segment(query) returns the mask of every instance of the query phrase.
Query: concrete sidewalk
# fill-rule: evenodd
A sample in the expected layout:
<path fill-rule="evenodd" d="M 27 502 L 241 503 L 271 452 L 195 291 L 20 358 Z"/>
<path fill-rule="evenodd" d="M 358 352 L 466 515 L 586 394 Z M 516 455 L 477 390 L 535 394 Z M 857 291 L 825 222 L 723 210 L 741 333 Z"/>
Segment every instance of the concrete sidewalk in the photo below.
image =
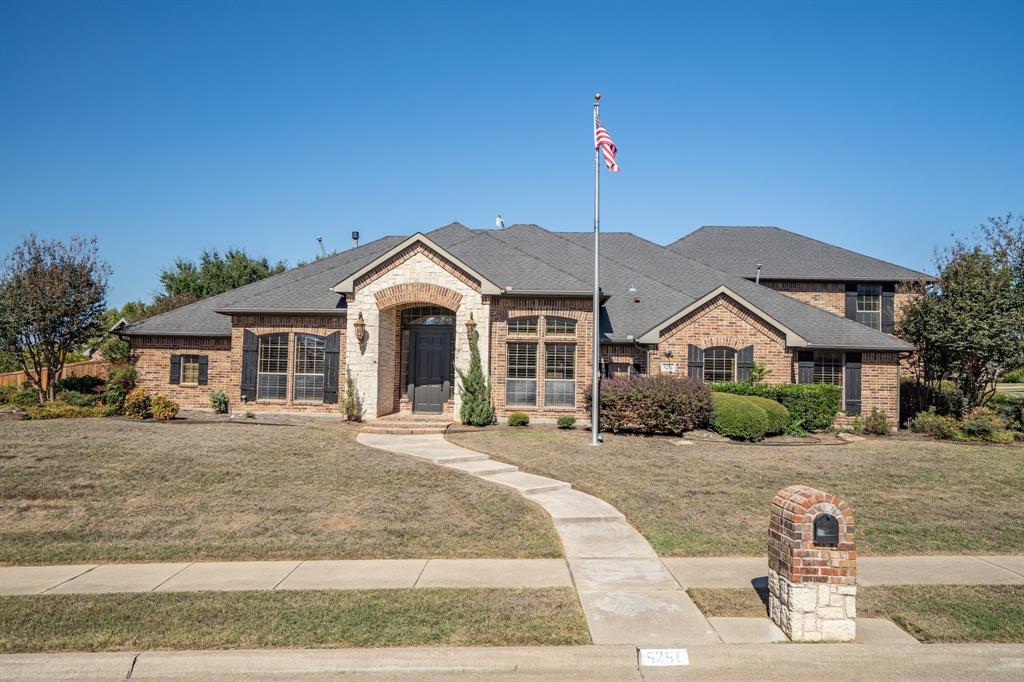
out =
<path fill-rule="evenodd" d="M 0 656 L 0 679 L 35 681 L 59 679 L 92 680 L 291 680 L 336 679 L 404 680 L 574 680 L 655 682 L 662 680 L 918 679 L 941 680 L 1019 680 L 1024 668 L 1024 646 L 968 644 L 904 646 L 900 644 L 861 645 L 855 644 L 794 644 L 692 646 L 687 649 L 689 665 L 669 668 L 638 667 L 636 649 L 631 646 L 414 648 L 326 650 L 168 651 L 109 653 L 36 654 Z"/>
<path fill-rule="evenodd" d="M 168 591 L 306 589 L 372 589 L 450 587 L 574 587 L 585 591 L 601 588 L 601 573 L 618 573 L 617 581 L 631 586 L 646 585 L 662 589 L 701 587 L 751 587 L 767 577 L 766 558 L 664 558 L 659 561 L 668 571 L 659 571 L 652 560 L 623 557 L 619 558 L 530 559 L 402 560 L 349 560 L 102 564 L 0 567 L 0 595 Z M 863 586 L 883 585 L 974 584 L 1024 584 L 1024 556 L 915 556 L 911 557 L 863 557 L 858 560 L 859 584 Z"/>

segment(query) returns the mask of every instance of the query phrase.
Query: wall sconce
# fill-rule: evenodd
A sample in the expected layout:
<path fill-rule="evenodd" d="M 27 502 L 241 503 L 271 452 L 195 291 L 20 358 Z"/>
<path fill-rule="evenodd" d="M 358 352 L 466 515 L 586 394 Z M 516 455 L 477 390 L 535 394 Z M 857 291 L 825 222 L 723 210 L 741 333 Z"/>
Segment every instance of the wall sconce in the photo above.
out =
<path fill-rule="evenodd" d="M 673 356 L 673 352 L 671 349 L 667 349 L 664 353 L 665 357 L 670 358 Z"/>
<path fill-rule="evenodd" d="M 366 338 L 366 325 L 361 312 L 360 312 L 357 319 L 354 324 L 356 338 L 359 343 L 363 343 Z"/>
<path fill-rule="evenodd" d="M 466 323 L 467 334 L 470 339 L 472 339 L 476 329 L 477 325 L 472 312 L 470 312 L 470 316 Z"/>

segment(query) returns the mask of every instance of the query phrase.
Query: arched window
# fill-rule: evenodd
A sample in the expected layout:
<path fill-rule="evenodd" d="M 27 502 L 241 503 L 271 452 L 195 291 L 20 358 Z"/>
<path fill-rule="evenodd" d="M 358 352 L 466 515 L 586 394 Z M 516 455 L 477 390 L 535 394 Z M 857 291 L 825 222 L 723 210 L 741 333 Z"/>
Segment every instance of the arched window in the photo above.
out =
<path fill-rule="evenodd" d="M 325 339 L 319 336 L 299 333 L 295 335 L 294 378 L 293 399 L 299 401 L 308 401 L 323 402 L 324 388 L 325 353 Z"/>
<path fill-rule="evenodd" d="M 576 320 L 570 318 L 566 318 L 547 316 L 545 319 L 545 336 L 574 336 L 576 331 Z"/>
<path fill-rule="evenodd" d="M 285 333 L 263 335 L 259 339 L 257 387 L 257 400 L 286 400 L 287 393 L 288 335 Z"/>
<path fill-rule="evenodd" d="M 736 350 L 726 347 L 713 347 L 704 350 L 704 365 L 703 374 L 705 382 L 724 381 L 730 382 L 735 380 L 736 372 Z"/>

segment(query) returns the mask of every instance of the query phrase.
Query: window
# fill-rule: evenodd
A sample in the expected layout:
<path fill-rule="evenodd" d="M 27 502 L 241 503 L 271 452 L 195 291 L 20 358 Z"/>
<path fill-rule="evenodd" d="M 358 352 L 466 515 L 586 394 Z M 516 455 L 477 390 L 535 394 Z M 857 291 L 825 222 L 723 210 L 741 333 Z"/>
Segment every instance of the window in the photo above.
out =
<path fill-rule="evenodd" d="M 843 382 L 843 354 L 839 352 L 830 352 L 820 351 L 814 353 L 814 383 L 825 384 L 832 384 L 842 386 Z"/>
<path fill-rule="evenodd" d="M 576 320 L 566 318 L 552 317 L 546 317 L 545 322 L 545 334 L 549 336 L 574 336 L 576 329 Z"/>
<path fill-rule="evenodd" d="M 881 285 L 857 284 L 856 322 L 877 330 L 881 330 L 881 301 L 882 289 Z"/>
<path fill-rule="evenodd" d="M 564 407 L 575 407 L 575 358 L 576 346 L 572 344 L 547 344 L 545 348 L 546 354 L 545 381 L 545 406 Z"/>
<path fill-rule="evenodd" d="M 508 343 L 507 355 L 506 404 L 510 406 L 524 406 L 536 404 L 537 345 L 526 343 Z"/>
<path fill-rule="evenodd" d="M 295 334 L 295 341 L 294 380 L 293 399 L 300 401 L 309 401 L 322 402 L 324 391 L 325 349 L 325 341 L 322 337 L 306 334 Z"/>
<path fill-rule="evenodd" d="M 286 399 L 288 351 L 288 334 L 271 334 L 259 338 L 257 389 L 257 400 L 282 400 Z"/>
<path fill-rule="evenodd" d="M 181 358 L 181 365 L 180 384 L 198 384 L 199 380 L 199 370 L 200 357 L 193 355 L 183 355 Z"/>
<path fill-rule="evenodd" d="M 400 320 L 402 328 L 412 325 L 427 325 L 432 326 L 455 325 L 455 315 L 451 310 L 437 306 L 422 306 L 418 307 L 408 308 L 401 311 Z"/>
<path fill-rule="evenodd" d="M 725 347 L 705 348 L 704 355 L 704 363 L 703 376 L 705 382 L 724 381 L 735 381 L 735 350 Z"/>
<path fill-rule="evenodd" d="M 508 320 L 507 325 L 508 336 L 536 336 L 538 332 L 538 317 L 523 317 Z"/>

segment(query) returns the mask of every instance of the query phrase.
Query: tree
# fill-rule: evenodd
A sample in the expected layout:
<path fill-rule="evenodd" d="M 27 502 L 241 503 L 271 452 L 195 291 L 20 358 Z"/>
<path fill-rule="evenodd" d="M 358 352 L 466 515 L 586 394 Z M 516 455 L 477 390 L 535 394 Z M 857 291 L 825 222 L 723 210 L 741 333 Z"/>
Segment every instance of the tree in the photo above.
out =
<path fill-rule="evenodd" d="M 141 301 L 130 301 L 119 308 L 111 308 L 104 312 L 97 334 L 88 340 L 86 344 L 91 353 L 98 353 L 108 361 L 126 361 L 130 359 L 130 350 L 127 341 L 113 334 L 110 330 L 122 319 L 129 323 L 136 322 L 152 314 L 146 304 Z"/>
<path fill-rule="evenodd" d="M 0 271 L 0 349 L 14 355 L 37 390 L 41 401 L 46 397 L 53 398 L 56 381 L 60 379 L 66 359 L 96 333 L 104 312 L 110 269 L 99 257 L 95 239 L 71 238 L 68 242 L 42 240 L 33 234 L 28 237 L 7 256 Z"/>
<path fill-rule="evenodd" d="M 223 256 L 216 250 L 204 251 L 198 264 L 185 259 L 176 260 L 173 268 L 162 271 L 160 278 L 165 290 L 158 298 L 176 300 L 180 305 L 225 292 L 285 271 L 285 263 L 281 262 L 271 265 L 267 258 L 253 258 L 240 249 L 229 249 Z"/>
<path fill-rule="evenodd" d="M 468 372 L 464 373 L 461 369 L 457 370 L 460 378 L 462 403 L 460 409 L 460 418 L 464 424 L 478 426 L 486 426 L 492 423 L 494 418 L 494 410 L 490 397 L 490 390 L 487 379 L 483 372 L 478 344 L 479 333 L 474 329 L 469 333 L 470 349 L 470 364 Z"/>
<path fill-rule="evenodd" d="M 917 346 L 917 362 L 922 366 L 924 382 L 933 385 L 944 379 L 955 379 L 965 410 L 982 404 L 993 394 L 999 377 L 1008 370 L 1018 365 L 1024 350 L 1024 221 L 1011 215 L 1004 219 L 990 219 L 987 224 L 980 227 L 976 244 L 961 239 L 937 256 L 938 281 L 904 307 L 897 330 L 901 337 Z"/>

